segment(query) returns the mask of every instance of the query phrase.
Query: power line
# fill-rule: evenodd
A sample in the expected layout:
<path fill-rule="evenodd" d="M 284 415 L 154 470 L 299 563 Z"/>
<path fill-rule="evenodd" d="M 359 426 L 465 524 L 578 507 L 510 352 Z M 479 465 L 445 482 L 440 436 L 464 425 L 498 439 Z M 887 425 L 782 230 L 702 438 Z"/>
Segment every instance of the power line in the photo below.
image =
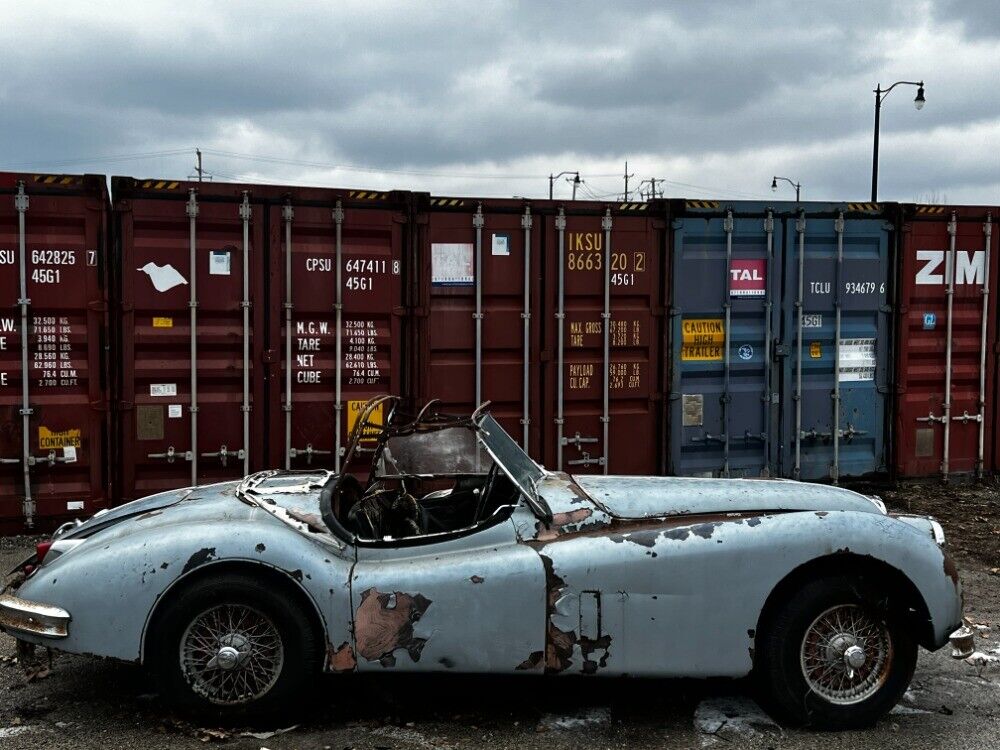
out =
<path fill-rule="evenodd" d="M 144 152 L 129 154 L 107 155 L 66 159 L 49 161 L 33 161 L 9 164 L 10 168 L 34 168 L 68 166 L 83 164 L 93 164 L 119 162 L 148 159 L 187 154 L 193 152 L 194 148 L 184 148 L 150 152 Z"/>

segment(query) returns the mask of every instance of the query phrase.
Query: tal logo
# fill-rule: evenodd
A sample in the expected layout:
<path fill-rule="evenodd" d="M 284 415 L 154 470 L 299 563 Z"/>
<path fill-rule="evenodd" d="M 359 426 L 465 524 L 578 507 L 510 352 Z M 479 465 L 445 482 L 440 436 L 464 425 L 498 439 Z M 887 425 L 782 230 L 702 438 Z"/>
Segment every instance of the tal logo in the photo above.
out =
<path fill-rule="evenodd" d="M 766 297 L 766 259 L 732 259 L 730 267 L 730 273 L 729 286 L 730 296 L 739 297 Z"/>

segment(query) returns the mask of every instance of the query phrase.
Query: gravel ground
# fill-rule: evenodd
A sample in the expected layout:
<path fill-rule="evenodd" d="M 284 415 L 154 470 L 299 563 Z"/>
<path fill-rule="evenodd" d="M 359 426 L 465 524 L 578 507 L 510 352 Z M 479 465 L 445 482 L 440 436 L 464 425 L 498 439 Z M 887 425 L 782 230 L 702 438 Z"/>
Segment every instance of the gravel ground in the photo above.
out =
<path fill-rule="evenodd" d="M 238 750 L 301 748 L 340 750 L 348 748 L 580 748 L 656 747 L 839 748 L 1000 748 L 1000 658 L 979 667 L 950 659 L 947 648 L 934 654 L 921 653 L 915 679 L 901 706 L 870 731 L 839 733 L 788 731 L 777 727 L 746 695 L 744 683 L 683 681 L 441 677 L 395 675 L 330 677 L 320 685 L 305 715 L 291 731 L 256 737 L 239 730 L 194 726 L 166 711 L 141 668 L 66 654 L 56 657 L 50 677 L 26 684 L 14 659 L 14 640 L 0 634 L 0 744 L 6 750 L 52 748 L 138 749 L 223 747 Z M 1000 624 L 1000 580 L 982 561 L 962 553 L 965 563 L 962 574 L 969 612 L 977 623 Z M 9 568 L 31 549 L 32 539 L 0 539 L 0 564 Z M 1000 645 L 999 626 L 979 641 L 979 649 L 987 654 Z"/>

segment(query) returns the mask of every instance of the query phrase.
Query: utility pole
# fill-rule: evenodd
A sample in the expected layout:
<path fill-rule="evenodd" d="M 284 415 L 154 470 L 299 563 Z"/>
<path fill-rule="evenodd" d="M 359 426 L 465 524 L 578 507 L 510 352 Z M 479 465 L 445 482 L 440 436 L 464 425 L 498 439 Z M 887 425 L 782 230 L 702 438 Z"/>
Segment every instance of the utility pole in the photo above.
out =
<path fill-rule="evenodd" d="M 572 200 L 575 201 L 576 197 L 577 187 L 582 181 L 578 173 L 576 173 L 574 177 L 565 179 L 567 182 L 571 182 L 573 187 L 572 194 Z"/>
<path fill-rule="evenodd" d="M 555 174 L 550 173 L 549 178 L 549 199 L 553 200 L 553 189 L 555 180 L 565 175 L 575 175 L 574 190 L 574 200 L 575 198 L 575 186 L 580 182 L 579 171 L 562 171 L 561 173 Z"/>
<path fill-rule="evenodd" d="M 626 159 L 625 163 L 624 176 L 624 201 L 629 201 L 630 195 L 628 186 L 629 178 L 634 176 L 634 174 L 628 174 L 628 163 Z"/>
<path fill-rule="evenodd" d="M 200 148 L 196 149 L 197 161 L 197 165 L 196 169 L 198 177 L 198 181 L 200 184 L 203 180 L 202 155 Z"/>

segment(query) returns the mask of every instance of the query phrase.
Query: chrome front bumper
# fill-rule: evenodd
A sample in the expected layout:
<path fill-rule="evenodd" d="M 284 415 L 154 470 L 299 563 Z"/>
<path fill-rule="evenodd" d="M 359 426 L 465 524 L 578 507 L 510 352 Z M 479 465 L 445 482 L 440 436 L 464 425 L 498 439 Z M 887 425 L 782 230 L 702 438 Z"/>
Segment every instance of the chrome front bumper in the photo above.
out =
<path fill-rule="evenodd" d="M 956 659 L 964 659 L 972 655 L 975 650 L 974 636 L 975 631 L 966 620 L 962 626 L 951 634 L 949 641 L 952 647 L 952 652 L 951 656 Z"/>
<path fill-rule="evenodd" d="M 9 594 L 2 594 L 0 598 L 0 627 L 12 635 L 27 634 L 52 638 L 64 638 L 68 636 L 68 627 L 72 616 L 67 611 L 56 606 L 25 600 Z"/>

